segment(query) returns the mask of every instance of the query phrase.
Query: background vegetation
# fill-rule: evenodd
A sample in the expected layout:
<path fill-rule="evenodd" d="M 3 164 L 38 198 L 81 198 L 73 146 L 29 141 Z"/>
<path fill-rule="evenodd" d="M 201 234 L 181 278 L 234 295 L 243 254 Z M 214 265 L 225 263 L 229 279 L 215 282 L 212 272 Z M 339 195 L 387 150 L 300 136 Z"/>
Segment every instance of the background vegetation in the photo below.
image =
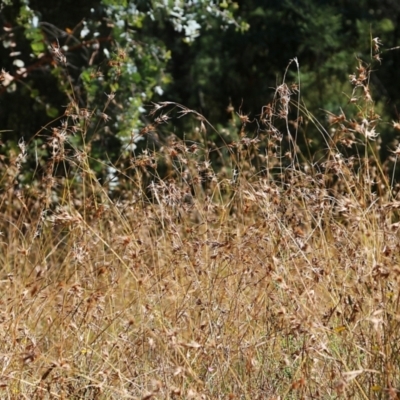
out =
<path fill-rule="evenodd" d="M 370 87 L 382 120 L 381 135 L 385 144 L 381 150 L 384 157 L 388 156 L 387 147 L 394 140 L 390 122 L 397 119 L 398 86 L 393 84 L 397 79 L 399 51 L 393 50 L 399 43 L 400 5 L 391 1 L 335 1 L 311 0 L 271 2 L 248 0 L 238 3 L 231 1 L 216 2 L 200 1 L 86 1 L 82 4 L 55 2 L 50 8 L 46 2 L 27 0 L 12 2 L 2 1 L 1 19 L 3 26 L 0 53 L 2 68 L 10 74 L 1 92 L 0 126 L 11 131 L 3 133 L 3 141 L 17 143 L 21 135 L 28 141 L 53 118 L 61 117 L 73 95 L 79 106 L 101 111 L 106 94 L 117 93 L 107 110 L 112 122 L 97 142 L 100 153 L 107 149 L 108 157 L 116 159 L 121 144 L 146 124 L 146 110 L 151 101 L 173 100 L 201 113 L 213 124 L 232 133 L 238 122 L 236 113 L 249 114 L 251 122 L 271 100 L 290 60 L 297 58 L 301 73 L 301 82 L 293 63 L 287 74 L 288 83 L 301 83 L 302 100 L 311 113 L 325 124 L 326 110 L 337 114 L 341 109 L 355 115 L 358 109 L 350 105 L 348 76 L 355 72 L 359 60 L 365 61 L 375 70 Z M 370 60 L 371 40 L 377 36 L 383 45 L 378 59 Z M 312 154 L 321 146 L 316 130 L 308 129 L 307 136 L 313 139 Z M 54 63 L 54 45 L 67 57 L 67 65 Z M 192 128 L 186 120 L 181 124 L 175 123 L 179 137 Z M 36 134 L 38 146 L 42 143 Z"/>
<path fill-rule="evenodd" d="M 2 26 L 0 108 L 1 153 L 0 162 L 0 389 L 2 398 L 151 399 L 281 399 L 314 398 L 397 399 L 400 388 L 399 331 L 399 187 L 396 178 L 399 121 L 396 113 L 399 7 L 396 2 L 290 0 L 278 2 L 244 1 L 239 4 L 229 1 L 116 1 L 54 2 L 2 0 L 1 9 Z"/>

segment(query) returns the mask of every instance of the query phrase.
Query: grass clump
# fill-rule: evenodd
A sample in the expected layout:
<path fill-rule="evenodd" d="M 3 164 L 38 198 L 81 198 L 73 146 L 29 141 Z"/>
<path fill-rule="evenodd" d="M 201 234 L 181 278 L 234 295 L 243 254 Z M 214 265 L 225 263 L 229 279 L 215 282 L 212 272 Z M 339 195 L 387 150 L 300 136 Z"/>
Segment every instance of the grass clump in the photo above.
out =
<path fill-rule="evenodd" d="M 71 100 L 62 119 L 41 130 L 43 159 L 28 163 L 37 153 L 34 139 L 28 144 L 21 139 L 19 147 L 2 160 L 0 215 L 1 238 L 0 325 L 2 368 L 0 382 L 2 398 L 163 399 L 204 399 L 397 398 L 399 387 L 399 215 L 398 189 L 388 172 L 393 160 L 383 163 L 379 160 L 378 118 L 368 89 L 368 70 L 361 62 L 357 73 L 350 78 L 355 88 L 351 98 L 356 111 L 353 119 L 343 113 L 329 116 L 329 132 L 299 103 L 299 86 L 279 85 L 273 102 L 262 109 L 256 135 L 248 134 L 249 117 L 238 112 L 236 131 L 221 133 L 218 147 L 211 138 L 217 133 L 199 113 L 172 102 L 154 104 L 151 122 L 126 145 L 131 150 L 142 137 L 148 148 L 140 153 L 125 152 L 114 162 L 94 158 L 91 147 L 108 122 L 107 109 L 115 93 L 100 114 Z M 307 162 L 298 143 L 311 122 L 321 131 L 321 151 L 316 162 Z M 195 129 L 182 140 L 172 134 L 161 137 L 162 129 L 175 116 L 194 115 Z M 296 119 L 290 119 L 290 107 L 297 107 Z M 102 171 L 104 180 L 96 178 Z"/>

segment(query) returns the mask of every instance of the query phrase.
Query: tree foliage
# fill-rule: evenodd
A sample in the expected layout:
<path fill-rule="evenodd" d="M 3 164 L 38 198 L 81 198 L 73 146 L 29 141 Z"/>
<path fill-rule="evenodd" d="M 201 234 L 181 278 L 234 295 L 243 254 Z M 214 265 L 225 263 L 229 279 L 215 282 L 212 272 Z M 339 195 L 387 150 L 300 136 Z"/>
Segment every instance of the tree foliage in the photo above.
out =
<path fill-rule="evenodd" d="M 225 127 L 237 119 L 235 113 L 249 113 L 254 118 L 271 99 L 284 74 L 288 83 L 298 83 L 305 106 L 319 118 L 325 119 L 326 111 L 337 112 L 342 108 L 356 115 L 357 111 L 348 101 L 352 90 L 347 78 L 362 60 L 378 71 L 371 76 L 374 99 L 380 104 L 390 104 L 385 120 L 396 117 L 396 101 L 399 89 L 393 83 L 397 76 L 398 51 L 387 51 L 399 45 L 400 6 L 391 1 L 364 0 L 356 3 L 349 0 L 287 0 L 265 4 L 262 0 L 222 1 L 139 0 L 135 1 L 95 0 L 79 2 L 56 0 L 50 4 L 41 0 L 21 0 L 11 3 L 3 0 L 1 9 L 2 43 L 0 47 L 1 66 L 6 73 L 1 90 L 0 127 L 11 131 L 3 133 L 3 140 L 16 143 L 19 137 L 31 138 L 52 119 L 61 118 L 71 101 L 108 121 L 106 126 L 92 130 L 93 142 L 98 144 L 99 154 L 106 147 L 108 154 L 118 154 L 120 144 L 129 145 L 148 121 L 148 105 L 157 100 L 174 100 L 203 113 L 213 124 Z M 381 53 L 383 64 L 370 58 L 373 41 L 377 36 L 387 48 Z M 286 73 L 286 67 L 292 59 L 298 60 L 299 72 L 293 63 Z M 391 135 L 389 127 L 384 126 L 386 137 Z"/>

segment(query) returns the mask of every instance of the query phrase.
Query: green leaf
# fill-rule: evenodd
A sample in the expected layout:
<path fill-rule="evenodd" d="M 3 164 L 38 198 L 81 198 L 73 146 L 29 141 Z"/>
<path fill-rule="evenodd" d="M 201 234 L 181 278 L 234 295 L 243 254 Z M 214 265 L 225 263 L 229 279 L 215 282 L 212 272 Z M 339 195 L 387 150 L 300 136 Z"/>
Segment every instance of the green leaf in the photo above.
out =
<path fill-rule="evenodd" d="M 42 53 L 46 50 L 45 46 L 43 42 L 32 42 L 31 45 L 32 50 L 36 56 Z"/>
<path fill-rule="evenodd" d="M 49 105 L 46 105 L 46 114 L 51 118 L 56 118 L 59 114 L 58 110 L 56 108 Z"/>

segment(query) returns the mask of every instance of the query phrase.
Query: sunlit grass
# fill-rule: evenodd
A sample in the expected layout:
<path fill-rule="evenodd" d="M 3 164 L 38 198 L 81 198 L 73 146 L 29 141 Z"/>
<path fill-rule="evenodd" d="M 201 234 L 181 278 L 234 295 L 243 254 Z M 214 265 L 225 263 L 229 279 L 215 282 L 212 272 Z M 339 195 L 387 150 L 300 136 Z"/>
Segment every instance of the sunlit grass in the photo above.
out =
<path fill-rule="evenodd" d="M 145 153 L 123 153 L 106 181 L 96 178 L 87 131 L 101 126 L 93 113 L 71 103 L 63 120 L 48 133 L 47 147 L 49 158 L 38 166 L 31 182 L 24 180 L 26 164 L 32 161 L 34 144 L 20 143 L 20 152 L 2 161 L 1 236 L 0 324 L 2 369 L 0 381 L 1 398 L 169 399 L 206 399 L 397 398 L 399 370 L 399 200 L 386 168 L 375 156 L 377 120 L 367 88 L 367 71 L 360 68 L 354 84 L 366 94 L 360 101 L 359 120 L 349 120 L 344 113 L 331 117 L 330 133 L 301 105 L 295 121 L 290 120 L 290 104 L 298 104 L 298 87 L 279 86 L 274 103 L 263 108 L 257 133 L 247 132 L 248 117 L 238 114 L 238 137 L 218 147 L 208 139 L 217 133 L 201 115 L 171 101 L 154 105 L 152 123 L 140 133 L 146 140 L 176 115 L 195 115 L 197 125 L 187 139 L 153 137 Z M 314 123 L 320 130 L 324 156 L 316 162 L 306 162 L 289 129 L 292 125 L 300 135 L 306 123 Z M 345 156 L 342 148 L 363 149 Z M 109 164 L 106 160 L 95 160 L 106 171 Z"/>

